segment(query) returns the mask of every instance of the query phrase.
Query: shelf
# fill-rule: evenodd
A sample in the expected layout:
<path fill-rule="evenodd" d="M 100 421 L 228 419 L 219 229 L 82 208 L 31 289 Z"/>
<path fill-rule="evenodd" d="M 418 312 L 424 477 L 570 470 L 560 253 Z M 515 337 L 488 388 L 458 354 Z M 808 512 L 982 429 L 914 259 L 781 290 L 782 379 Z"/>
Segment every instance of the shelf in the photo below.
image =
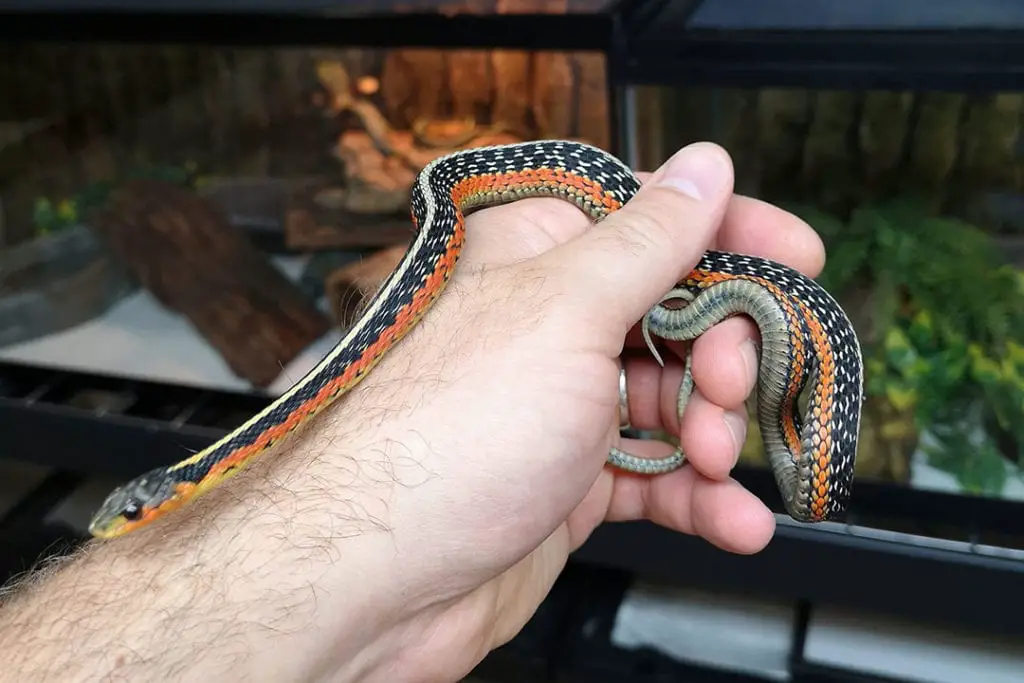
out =
<path fill-rule="evenodd" d="M 4 433 L 4 457 L 67 471 L 127 479 L 155 466 L 176 462 L 188 453 L 205 447 L 263 407 L 269 399 L 260 396 L 86 373 L 1 363 L 0 368 L 0 433 Z"/>
<path fill-rule="evenodd" d="M 921 89 L 971 91 L 1020 90 L 1024 81 L 1024 4 L 988 1 L 972 3 L 873 0 L 861 3 L 782 0 L 767 5 L 751 0 L 574 0 L 566 12 L 534 11 L 504 14 L 469 10 L 448 11 L 440 0 L 394 3 L 384 0 L 355 2 L 252 0 L 247 3 L 190 0 L 151 2 L 112 0 L 77 3 L 70 0 L 0 2 L 0 36 L 9 41 L 76 41 L 151 42 L 270 47 L 278 46 L 399 47 L 610 51 L 612 79 L 619 84 L 685 85 L 689 87 L 819 87 L 853 89 Z"/>
<path fill-rule="evenodd" d="M 1024 546 L 1024 514 L 1020 503 L 931 492 L 874 482 L 857 482 L 848 525 L 833 523 L 812 527 L 797 525 L 780 516 L 776 537 L 765 551 L 747 558 L 718 551 L 702 541 L 645 524 L 618 524 L 601 527 L 576 556 L 582 561 L 711 588 L 860 607 L 903 615 L 980 624 L 1007 632 L 1024 633 L 1024 615 L 1017 610 L 992 610 L 1024 582 L 1024 551 L 1011 548 Z M 177 461 L 185 454 L 204 447 L 263 407 L 269 397 L 12 364 L 0 364 L 0 433 L 5 434 L 5 456 L 75 473 L 128 478 L 152 467 Z M 738 468 L 735 477 L 777 511 L 781 508 L 769 472 Z M 1004 539 L 1005 548 L 987 539 Z"/>
<path fill-rule="evenodd" d="M 635 650 L 616 644 L 610 633 L 620 619 L 639 628 L 647 618 L 658 619 L 659 605 L 648 605 L 647 615 L 633 611 L 622 617 L 623 605 L 628 601 L 634 579 L 623 572 L 570 562 L 524 628 L 510 642 L 490 654 L 473 672 L 472 680 L 507 681 L 611 683 L 624 680 L 647 683 L 670 680 L 682 680 L 706 683 L 763 683 L 780 678 L 739 665 L 738 661 L 756 662 L 764 660 L 763 629 L 773 627 L 765 622 L 760 630 L 750 628 L 748 609 L 757 609 L 758 603 L 715 595 L 700 595 L 704 609 L 681 617 L 684 626 L 667 639 L 669 643 L 689 630 L 700 629 L 704 641 L 715 640 L 715 660 L 727 659 L 724 665 L 702 658 L 671 657 L 645 646 Z M 815 612 L 807 605 L 794 605 L 795 623 L 776 624 L 787 632 L 772 634 L 772 641 L 783 648 L 792 683 L 910 683 L 904 679 L 884 678 L 848 668 L 808 662 L 802 655 L 813 640 L 825 641 L 846 653 L 857 646 L 847 646 L 848 636 L 809 618 Z M 86 538 L 62 523 L 22 516 L 3 521 L 5 533 L 0 537 L 0 581 L 18 575 L 33 559 L 69 553 Z M 18 507 L 24 511 L 32 508 L 43 514 L 55 494 L 75 482 L 59 475 L 27 495 Z M 677 610 L 686 611 L 691 603 L 669 595 Z M 723 600 L 730 602 L 728 609 L 714 612 Z M 947 656 L 955 658 L 959 654 L 954 648 Z"/>
<path fill-rule="evenodd" d="M 47 466 L 128 477 L 155 466 L 176 461 L 186 449 L 201 448 L 219 438 L 269 403 L 272 397 L 287 388 L 287 378 L 315 364 L 317 356 L 307 354 L 265 394 L 217 387 L 212 376 L 209 385 L 189 385 L 169 379 L 177 373 L 166 372 L 163 379 L 141 379 L 138 372 L 114 376 L 111 371 L 86 371 L 7 360 L 0 362 L 0 429 L 7 437 L 7 453 L 12 457 Z M 915 488 L 909 485 L 858 479 L 846 522 L 852 525 L 945 539 L 955 547 L 965 543 L 978 547 L 1020 547 L 1024 557 L 1024 502 Z M 782 511 L 781 500 L 772 476 L 766 469 L 739 466 L 737 475 L 748 489 L 776 511 Z M 170 349 L 193 359 L 185 334 L 175 341 L 173 332 L 160 334 L 169 344 L 161 353 L 168 371 L 176 368 Z M 83 443 L 91 444 L 105 456 L 83 463 L 78 456 Z M 92 341 L 78 346 L 108 346 Z M 140 356 L 135 360 L 144 367 L 147 358 Z"/>
<path fill-rule="evenodd" d="M 841 525 L 799 526 L 780 516 L 775 537 L 765 550 L 749 557 L 722 552 L 701 539 L 677 534 L 647 523 L 627 523 L 601 526 L 577 553 L 577 560 L 705 589 L 847 607 L 907 618 L 954 624 L 1005 634 L 1024 634 L 1024 615 L 1018 610 L 997 608 L 1024 583 L 1024 552 L 984 552 L 966 543 L 955 544 L 908 534 Z"/>

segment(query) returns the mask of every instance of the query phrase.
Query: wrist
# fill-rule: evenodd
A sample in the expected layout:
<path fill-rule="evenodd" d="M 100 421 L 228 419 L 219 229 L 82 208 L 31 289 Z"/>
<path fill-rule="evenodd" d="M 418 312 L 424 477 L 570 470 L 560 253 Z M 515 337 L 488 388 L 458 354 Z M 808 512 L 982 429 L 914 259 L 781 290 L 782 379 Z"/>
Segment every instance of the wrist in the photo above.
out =
<path fill-rule="evenodd" d="M 245 584 L 238 602 L 264 605 L 261 609 L 278 617 L 257 634 L 251 650 L 268 658 L 254 673 L 275 667 L 281 651 L 293 654 L 298 680 L 370 681 L 375 672 L 387 667 L 400 649 L 396 627 L 406 618 L 409 575 L 415 575 L 395 541 L 391 510 L 396 495 L 379 450 L 372 448 L 373 436 L 359 421 L 327 414 L 266 462 L 257 463 L 236 485 L 208 494 L 210 511 L 195 517 L 218 516 L 226 533 L 217 541 L 218 557 L 241 559 L 224 582 Z"/>
<path fill-rule="evenodd" d="M 46 678 L 59 672 L 68 681 L 110 677 L 167 680 L 188 671 L 195 679 L 364 680 L 387 665 L 398 650 L 395 626 L 404 619 L 401 569 L 390 536 L 386 499 L 361 483 L 368 466 L 361 458 L 323 452 L 316 432 L 308 430 L 276 453 L 257 460 L 247 471 L 151 527 L 113 541 L 91 543 L 34 590 L 31 584 L 5 602 L 5 622 L 0 629 L 0 658 L 30 678 Z M 17 645 L 22 637 L 32 637 L 32 648 Z"/>
<path fill-rule="evenodd" d="M 265 595 L 305 595 L 295 601 L 295 617 L 268 633 L 269 638 L 253 651 L 281 652 L 280 630 L 295 640 L 293 651 L 312 666 L 302 680 L 375 681 L 439 680 L 406 677 L 416 668 L 400 666 L 417 647 L 434 614 L 442 611 L 436 589 L 446 565 L 419 524 L 408 522 L 430 516 L 414 493 L 425 476 L 426 447 L 418 446 L 402 416 L 390 412 L 386 420 L 372 420 L 366 393 L 361 392 L 360 401 L 348 401 L 324 413 L 277 454 L 255 466 L 239 484 L 208 495 L 217 515 L 229 514 L 244 532 L 226 541 L 229 552 L 243 553 L 268 539 L 274 539 L 276 548 L 268 548 Z M 233 501 L 241 501 L 242 509 L 224 513 L 214 495 Z M 258 502 L 260 510 L 250 516 L 248 508 Z"/>
<path fill-rule="evenodd" d="M 415 399 L 416 415 L 391 414 L 367 428 L 349 430 L 348 425 L 365 424 L 368 403 L 366 394 L 359 396 L 358 418 L 345 407 L 327 413 L 314 434 L 296 442 L 296 455 L 307 460 L 308 466 L 295 462 L 295 468 L 305 470 L 320 489 L 331 492 L 329 520 L 314 524 L 317 529 L 329 523 L 335 529 L 334 570 L 324 580 L 327 587 L 320 609 L 339 616 L 332 635 L 326 639 L 332 660 L 324 670 L 344 673 L 337 679 L 365 683 L 416 683 L 459 679 L 459 659 L 476 662 L 491 649 L 493 637 L 489 625 L 497 606 L 493 598 L 472 589 L 487 579 L 462 552 L 459 533 L 443 532 L 451 523 L 443 508 L 451 493 L 436 494 L 430 490 L 445 483 L 435 472 L 437 443 L 445 439 L 444 433 L 426 427 L 419 418 L 425 407 Z M 300 501 L 325 496 L 308 492 Z M 467 602 L 462 600 L 468 593 L 477 593 Z M 451 619 L 453 606 L 460 614 Z M 469 554 L 480 556 L 478 547 Z M 334 444 L 345 444 L 344 452 Z"/>

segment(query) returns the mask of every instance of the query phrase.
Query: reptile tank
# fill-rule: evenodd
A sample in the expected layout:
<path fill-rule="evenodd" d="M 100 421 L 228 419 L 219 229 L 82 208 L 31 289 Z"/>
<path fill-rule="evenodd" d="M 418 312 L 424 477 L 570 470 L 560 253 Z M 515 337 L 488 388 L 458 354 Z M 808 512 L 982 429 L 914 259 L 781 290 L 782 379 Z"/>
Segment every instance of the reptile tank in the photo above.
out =
<path fill-rule="evenodd" d="M 467 148 L 542 139 L 572 139 L 607 149 L 638 170 L 652 170 L 679 148 L 698 139 L 719 143 L 733 158 L 738 193 L 780 205 L 809 223 L 826 246 L 827 260 L 817 280 L 839 299 L 856 327 L 865 364 L 865 393 L 851 506 L 845 519 L 818 526 L 788 520 L 766 460 L 752 397 L 747 438 L 733 476 L 778 513 L 776 537 L 763 552 L 741 558 L 690 537 L 641 522 L 603 525 L 572 557 L 566 576 L 522 635 L 489 658 L 493 671 L 529 672 L 513 680 L 721 680 L 706 671 L 740 670 L 750 649 L 767 661 L 752 680 L 964 680 L 954 662 L 935 675 L 882 667 L 882 641 L 853 648 L 870 634 L 896 643 L 889 619 L 981 631 L 984 641 L 1024 634 L 1021 610 L 1002 608 L 1024 581 L 1024 81 L 1024 8 L 1012 2 L 772 0 L 365 0 L 89 2 L 35 1 L 0 7 L 0 392 L 1 476 L 20 492 L 0 515 L 0 573 L 5 579 L 37 558 L 84 541 L 87 519 L 113 485 L 202 449 L 242 423 L 315 366 L 349 328 L 402 256 L 413 234 L 408 207 L 414 177 L 431 160 Z M 666 637 L 642 639 L 620 620 L 640 605 L 686 604 L 647 623 L 681 624 L 698 614 L 735 612 Z M 842 678 L 832 670 L 871 669 L 874 678 Z M 775 624 L 761 632 L 735 615 Z M 722 655 L 701 636 L 732 646 Z M 661 587 L 637 593 L 645 580 Z"/>

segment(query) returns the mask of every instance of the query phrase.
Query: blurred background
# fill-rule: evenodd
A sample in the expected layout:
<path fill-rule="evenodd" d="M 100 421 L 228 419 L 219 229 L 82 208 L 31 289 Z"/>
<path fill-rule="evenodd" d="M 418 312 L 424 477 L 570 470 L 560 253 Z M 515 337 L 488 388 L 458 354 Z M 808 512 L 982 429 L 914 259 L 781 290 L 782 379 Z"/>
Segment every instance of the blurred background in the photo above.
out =
<path fill-rule="evenodd" d="M 739 192 L 780 204 L 806 219 L 827 243 L 828 262 L 820 280 L 847 307 L 864 348 L 867 394 L 851 512 L 845 522 L 805 527 L 780 516 L 777 538 L 758 556 L 736 557 L 646 524 L 608 525 L 580 550 L 543 607 L 519 637 L 483 662 L 474 681 L 1022 681 L 1024 656 L 1024 4 L 1010 0 L 860 0 L 443 0 L 67 2 L 0 2 L 0 502 L 0 582 L 84 540 L 87 518 L 112 486 L 152 467 L 177 461 L 238 425 L 312 367 L 351 324 L 360 303 L 393 268 L 410 238 L 409 189 L 416 172 L 432 159 L 460 148 L 541 138 L 575 138 L 611 150 L 637 169 L 652 169 L 689 141 L 714 140 L 732 153 Z M 783 510 L 753 421 L 736 477 L 778 511 Z"/>

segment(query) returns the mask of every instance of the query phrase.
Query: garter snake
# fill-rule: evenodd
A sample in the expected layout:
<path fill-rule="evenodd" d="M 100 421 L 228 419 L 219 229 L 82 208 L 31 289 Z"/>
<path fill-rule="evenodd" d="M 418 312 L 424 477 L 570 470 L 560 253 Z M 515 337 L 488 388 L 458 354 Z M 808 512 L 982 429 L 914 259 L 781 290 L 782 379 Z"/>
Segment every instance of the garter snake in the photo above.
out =
<path fill-rule="evenodd" d="M 584 143 L 548 140 L 468 149 L 433 160 L 418 173 L 411 194 L 411 213 L 415 234 L 403 258 L 344 337 L 311 371 L 257 414 L 207 448 L 175 464 L 152 469 L 112 491 L 92 518 L 89 531 L 98 538 L 112 538 L 145 526 L 221 484 L 357 385 L 398 341 L 415 326 L 444 289 L 460 255 L 465 237 L 464 217 L 469 211 L 535 196 L 557 197 L 573 203 L 597 222 L 626 203 L 641 186 L 633 172 L 612 155 Z M 684 298 L 690 303 L 682 308 L 670 308 L 662 301 L 643 318 L 643 331 L 654 355 L 661 360 L 649 336 L 691 340 L 728 316 L 746 313 L 757 322 L 762 335 L 758 391 L 758 418 L 768 456 L 789 515 L 805 523 L 832 519 L 844 512 L 850 492 L 861 408 L 862 364 L 857 337 L 843 310 L 820 285 L 791 268 L 756 257 L 710 250 L 666 298 Z M 608 457 L 610 465 L 641 474 L 666 472 L 680 467 L 686 460 L 681 450 L 664 459 L 642 459 L 613 448 Z M 684 409 L 693 385 L 687 358 L 687 371 L 679 396 L 679 410 Z M 808 410 L 799 416 L 796 397 L 809 386 Z"/>

